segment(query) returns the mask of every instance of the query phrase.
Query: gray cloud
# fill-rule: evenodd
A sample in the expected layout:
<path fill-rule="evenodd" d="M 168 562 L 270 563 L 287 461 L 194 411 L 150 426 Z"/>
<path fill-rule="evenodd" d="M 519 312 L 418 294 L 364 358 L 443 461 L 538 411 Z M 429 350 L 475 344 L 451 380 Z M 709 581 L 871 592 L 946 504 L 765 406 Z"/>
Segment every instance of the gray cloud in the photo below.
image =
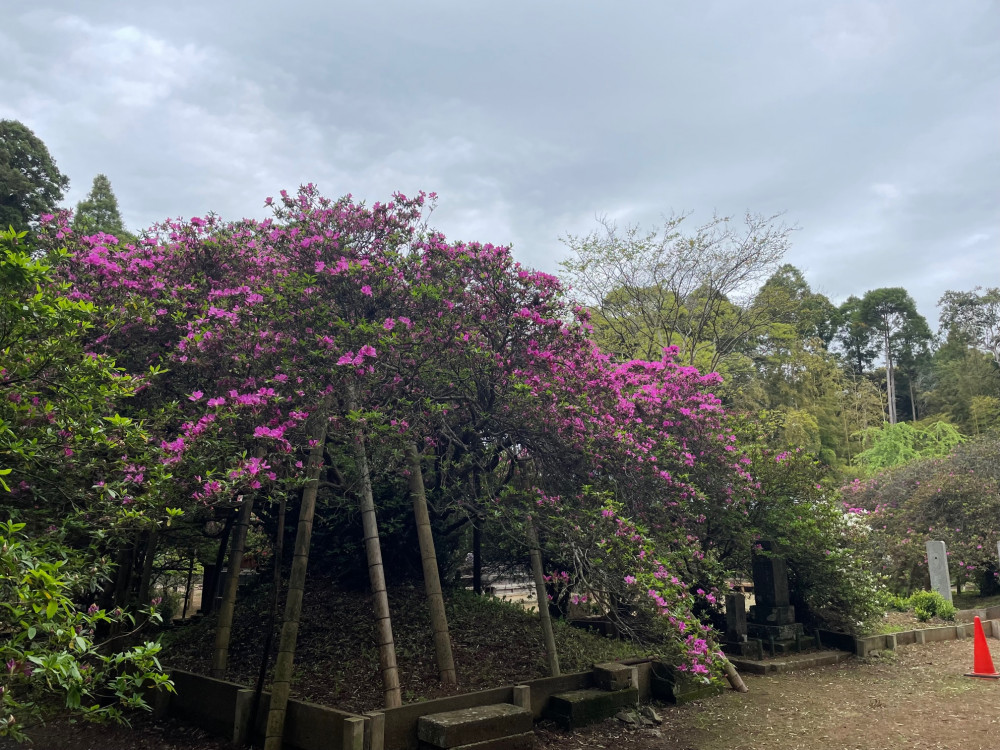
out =
<path fill-rule="evenodd" d="M 129 225 L 140 228 L 168 215 L 264 215 L 263 197 L 311 180 L 330 194 L 383 200 L 392 192 L 437 191 L 442 198 L 433 223 L 452 237 L 512 244 L 523 261 L 552 272 L 565 253 L 558 236 L 589 231 L 597 214 L 650 224 L 671 211 L 694 211 L 694 221 L 718 213 L 780 212 L 800 227 L 789 260 L 803 268 L 812 285 L 838 299 L 879 286 L 906 286 L 930 319 L 942 290 L 1000 283 L 1000 137 L 1000 10 L 989 0 L 805 3 L 528 3 L 487 4 L 439 0 L 416 3 L 269 3 L 247 0 L 237 6 L 177 0 L 170 4 L 53 0 L 8 13 L 0 37 L 0 116 L 23 120 L 41 136 L 73 183 L 69 203 L 80 199 L 97 171 L 110 175 Z"/>

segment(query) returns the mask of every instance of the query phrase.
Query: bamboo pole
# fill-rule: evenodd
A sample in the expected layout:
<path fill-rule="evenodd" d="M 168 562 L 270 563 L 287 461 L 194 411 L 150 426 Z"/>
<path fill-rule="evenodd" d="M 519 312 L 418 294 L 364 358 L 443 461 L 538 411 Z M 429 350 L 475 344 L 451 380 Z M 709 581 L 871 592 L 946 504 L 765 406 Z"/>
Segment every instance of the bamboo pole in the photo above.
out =
<path fill-rule="evenodd" d="M 430 615 L 440 680 L 445 684 L 452 685 L 457 684 L 457 676 L 452 650 L 433 536 L 430 521 L 420 458 L 415 443 L 409 442 L 406 446 L 406 456 L 409 473 L 408 479 L 409 487 L 412 497 L 426 593 Z"/>
<path fill-rule="evenodd" d="M 313 441 L 307 468 L 307 480 L 303 491 L 286 600 L 285 612 L 272 684 L 270 705 L 265 735 L 265 750 L 282 750 L 284 725 L 293 671 L 295 650 L 302 607 L 313 523 L 318 492 L 319 478 L 322 468 L 328 422 L 328 404 L 323 405 L 316 416 L 318 423 L 312 433 Z"/>
<path fill-rule="evenodd" d="M 384 572 L 381 555 L 380 542 L 363 431 L 359 427 L 355 429 L 354 442 L 355 458 L 361 481 L 361 508 L 365 549 L 368 564 L 370 584 L 375 609 L 385 707 L 392 708 L 402 705 L 396 656 Z M 349 409 L 356 409 L 352 390 Z"/>
<path fill-rule="evenodd" d="M 211 677 L 221 679 L 225 677 L 228 661 L 229 647 L 238 589 L 246 538 L 252 512 L 254 498 L 252 494 L 244 497 L 240 510 L 229 558 L 228 573 L 223 597 L 220 607 L 216 629 L 212 664 L 210 672 Z"/>
<path fill-rule="evenodd" d="M 538 606 L 543 638 L 549 669 L 551 676 L 560 676 L 560 669 L 558 657 L 548 604 L 548 598 L 544 578 L 538 535 L 532 519 L 529 515 L 526 519 L 526 530 L 528 538 L 532 571 L 535 583 Z"/>

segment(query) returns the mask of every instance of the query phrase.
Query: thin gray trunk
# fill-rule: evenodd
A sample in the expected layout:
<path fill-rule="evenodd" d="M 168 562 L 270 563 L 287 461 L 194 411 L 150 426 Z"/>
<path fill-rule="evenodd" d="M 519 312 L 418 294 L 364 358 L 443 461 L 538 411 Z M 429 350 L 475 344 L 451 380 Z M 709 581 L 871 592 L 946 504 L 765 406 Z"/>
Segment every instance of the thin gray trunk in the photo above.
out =
<path fill-rule="evenodd" d="M 226 517 L 220 539 L 214 566 L 210 581 L 207 575 L 203 586 L 201 612 L 205 615 L 214 614 L 216 607 L 216 600 L 222 584 L 223 578 L 222 569 L 233 528 L 235 516 L 230 513 Z"/>
<path fill-rule="evenodd" d="M 483 519 L 477 515 L 473 519 L 473 538 L 472 542 L 473 564 L 473 589 L 475 594 L 482 595 L 482 529 Z"/>
<path fill-rule="evenodd" d="M 185 595 L 182 613 L 182 620 L 186 619 L 186 617 L 190 602 L 192 590 L 192 581 L 195 562 L 196 550 L 192 549 L 190 552 L 189 568 L 185 588 Z"/>
<path fill-rule="evenodd" d="M 364 438 L 361 428 L 357 426 L 354 437 L 355 458 L 361 481 L 361 504 L 364 540 L 376 617 L 385 707 L 392 708 L 402 705 L 396 656 L 380 546 L 380 542 Z M 353 411 L 357 408 L 352 390 L 349 408 Z"/>
<path fill-rule="evenodd" d="M 226 673 L 230 640 L 246 538 L 253 506 L 254 497 L 252 494 L 244 497 L 240 510 L 231 549 L 224 593 L 220 607 L 216 629 L 213 657 L 210 676 L 222 680 Z"/>
<path fill-rule="evenodd" d="M 150 589 L 152 577 L 152 571 L 157 547 L 159 532 L 157 526 L 150 529 L 147 537 L 145 554 L 143 560 L 143 566 L 139 585 L 138 598 L 139 606 L 144 607 L 150 604 Z"/>
<path fill-rule="evenodd" d="M 889 425 L 895 425 L 897 421 L 895 398 L 895 384 L 892 358 L 890 334 L 887 323 L 884 334 L 884 340 L 886 364 L 886 375 L 889 417 Z"/>
<path fill-rule="evenodd" d="M 301 613 L 318 488 L 323 461 L 328 423 L 328 404 L 324 404 L 318 411 L 316 418 L 318 422 L 311 436 L 315 443 L 311 449 L 307 469 L 307 481 L 303 491 L 292 563 L 290 572 L 284 619 L 272 684 L 270 705 L 266 728 L 264 750 L 281 750 L 283 742 L 283 733 L 294 663 L 294 656 Z"/>
<path fill-rule="evenodd" d="M 457 676 L 452 651 L 432 531 L 430 522 L 420 457 L 415 444 L 411 442 L 406 445 L 409 488 L 412 496 L 426 592 L 430 614 L 440 680 L 447 685 L 457 684 Z"/>
<path fill-rule="evenodd" d="M 281 576 L 286 510 L 286 497 L 282 493 L 279 503 L 273 560 L 274 566 L 272 577 L 272 591 L 267 628 L 261 654 L 261 659 L 248 726 L 255 727 L 260 707 L 260 703 L 272 646 L 274 632 L 280 596 Z"/>
<path fill-rule="evenodd" d="M 548 598 L 544 579 L 539 540 L 533 521 L 529 516 L 526 520 L 526 529 L 529 545 L 532 570 L 535 583 L 537 600 L 545 650 L 551 676 L 560 676 L 560 670 L 558 657 L 548 605 Z"/>

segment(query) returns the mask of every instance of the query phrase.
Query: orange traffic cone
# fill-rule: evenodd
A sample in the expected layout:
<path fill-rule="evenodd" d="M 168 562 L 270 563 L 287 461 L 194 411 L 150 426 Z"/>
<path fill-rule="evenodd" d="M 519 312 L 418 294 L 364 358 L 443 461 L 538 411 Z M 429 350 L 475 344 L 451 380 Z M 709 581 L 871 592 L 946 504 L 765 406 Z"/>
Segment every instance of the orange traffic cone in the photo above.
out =
<path fill-rule="evenodd" d="M 1000 674 L 996 670 L 986 640 L 981 623 L 980 619 L 977 615 L 974 619 L 974 671 L 965 675 L 975 677 L 1000 679 Z"/>

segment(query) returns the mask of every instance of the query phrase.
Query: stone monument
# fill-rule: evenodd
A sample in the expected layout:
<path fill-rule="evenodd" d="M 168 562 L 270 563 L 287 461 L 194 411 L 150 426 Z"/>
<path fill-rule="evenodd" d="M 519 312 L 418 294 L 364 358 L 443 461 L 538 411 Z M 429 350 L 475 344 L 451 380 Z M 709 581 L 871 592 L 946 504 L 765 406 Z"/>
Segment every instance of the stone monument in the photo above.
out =
<path fill-rule="evenodd" d="M 795 620 L 795 610 L 790 601 L 786 561 L 780 557 L 764 554 L 755 554 L 752 559 L 752 569 L 756 604 L 750 607 L 747 629 L 750 637 L 760 639 L 766 647 L 782 651 L 799 650 L 803 647 L 803 626 Z M 769 553 L 773 549 L 770 542 L 761 542 L 762 552 Z"/>
<path fill-rule="evenodd" d="M 723 650 L 730 655 L 759 660 L 763 658 L 763 654 L 761 641 L 757 639 L 748 639 L 748 629 L 746 607 L 746 596 L 741 592 L 735 592 L 726 595 L 725 599 L 726 621 L 726 628 L 722 645 Z"/>
<path fill-rule="evenodd" d="M 926 549 L 932 590 L 936 591 L 950 603 L 953 601 L 951 589 L 951 579 L 949 569 L 945 541 L 926 541 Z"/>

